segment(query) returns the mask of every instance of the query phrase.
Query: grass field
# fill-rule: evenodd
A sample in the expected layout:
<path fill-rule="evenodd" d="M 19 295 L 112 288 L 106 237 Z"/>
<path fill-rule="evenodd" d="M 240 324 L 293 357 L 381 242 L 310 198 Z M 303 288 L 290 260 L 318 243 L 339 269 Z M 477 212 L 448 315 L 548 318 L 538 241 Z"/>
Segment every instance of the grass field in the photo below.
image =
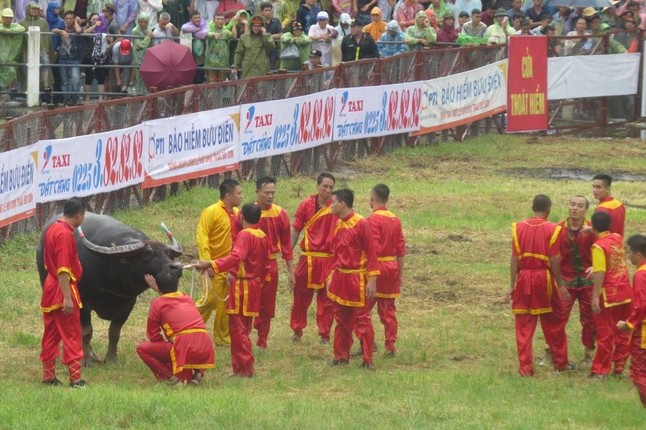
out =
<path fill-rule="evenodd" d="M 374 316 L 377 345 L 374 372 L 358 370 L 360 359 L 343 368 L 330 367 L 331 347 L 319 345 L 312 315 L 301 344 L 292 344 L 288 321 L 291 299 L 283 277 L 268 351 L 256 353 L 256 379 L 229 378 L 231 360 L 227 348 L 217 348 L 217 368 L 207 373 L 204 384 L 197 388 L 159 385 L 135 353 L 135 344 L 145 336 L 145 316 L 154 292 L 147 291 L 140 298 L 122 333 L 119 363 L 84 370 L 90 385 L 85 391 L 40 387 L 41 369 L 38 358 L 42 325 L 38 306 L 40 295 L 34 261 L 37 234 L 20 237 L 0 248 L 2 274 L 0 284 L 0 393 L 0 428 L 291 428 L 360 429 L 367 428 L 472 429 L 644 429 L 646 415 L 628 378 L 594 382 L 586 379 L 588 368 L 561 375 L 539 365 L 534 379 L 518 378 L 512 313 L 503 299 L 509 279 L 510 223 L 531 215 L 531 198 L 540 192 L 550 195 L 555 203 L 551 220 L 564 219 L 569 198 L 577 193 L 591 197 L 590 177 L 597 172 L 640 175 L 641 181 L 616 181 L 613 194 L 627 205 L 627 235 L 646 231 L 646 143 L 634 140 L 576 140 L 565 138 L 534 138 L 490 135 L 466 142 L 400 150 L 383 157 L 365 159 L 338 167 L 336 187 L 349 186 L 356 191 L 355 209 L 368 215 L 367 195 L 372 185 L 383 181 L 392 187 L 390 208 L 401 216 L 408 242 L 405 281 L 398 307 L 400 326 L 397 357 L 383 358 L 383 328 Z M 201 209 L 216 200 L 216 190 L 196 188 L 143 210 L 116 214 L 118 218 L 163 241 L 158 222 L 165 221 L 185 248 L 184 263 L 195 257 L 194 231 Z M 279 179 L 277 202 L 293 214 L 299 200 L 315 191 L 313 178 Z M 571 361 L 579 361 L 583 354 L 576 310 L 568 329 Z M 107 323 L 95 318 L 94 350 L 103 354 L 107 346 Z M 571 169 L 583 179 L 556 180 L 541 176 L 549 169 Z M 535 341 L 535 355 L 542 355 L 543 339 L 539 329 Z M 182 290 L 191 291 L 192 274 L 188 271 L 182 281 Z M 244 183 L 245 201 L 253 201 L 253 185 Z M 67 375 L 59 364 L 59 377 Z"/>

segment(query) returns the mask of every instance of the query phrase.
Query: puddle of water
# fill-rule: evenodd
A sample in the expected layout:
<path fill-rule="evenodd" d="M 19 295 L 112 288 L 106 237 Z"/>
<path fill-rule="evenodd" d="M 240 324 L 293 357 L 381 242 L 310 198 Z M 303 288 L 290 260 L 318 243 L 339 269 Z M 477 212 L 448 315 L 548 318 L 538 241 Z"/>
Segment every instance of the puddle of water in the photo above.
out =
<path fill-rule="evenodd" d="M 600 172 L 584 169 L 571 169 L 549 168 L 537 168 L 533 169 L 521 168 L 516 169 L 510 169 L 503 171 L 503 173 L 514 176 L 536 178 L 540 178 L 558 180 L 578 180 L 591 181 L 593 176 Z M 646 182 L 646 174 L 635 174 L 623 172 L 606 172 L 611 175 L 614 181 L 639 182 Z"/>

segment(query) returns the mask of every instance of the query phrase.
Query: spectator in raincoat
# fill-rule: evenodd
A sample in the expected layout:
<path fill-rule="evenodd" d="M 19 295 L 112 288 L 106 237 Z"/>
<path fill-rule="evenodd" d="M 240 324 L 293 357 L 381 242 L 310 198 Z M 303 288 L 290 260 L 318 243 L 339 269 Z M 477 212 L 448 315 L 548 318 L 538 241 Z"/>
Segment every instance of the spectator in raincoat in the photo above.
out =
<path fill-rule="evenodd" d="M 206 23 L 203 21 L 199 12 L 193 12 L 190 17 L 190 21 L 181 26 L 181 30 L 182 34 L 192 34 L 192 53 L 197 66 L 200 67 L 205 64 L 205 49 L 207 33 Z M 198 69 L 195 75 L 194 82 L 196 84 L 204 83 L 205 79 L 204 69 Z"/>
<path fill-rule="evenodd" d="M 487 28 L 484 37 L 488 38 L 490 44 L 505 44 L 508 36 L 516 33 L 515 29 L 509 25 L 507 12 L 504 9 L 500 8 L 496 12 L 494 18 L 494 23 Z"/>
<path fill-rule="evenodd" d="M 379 53 L 382 58 L 385 58 L 408 51 L 408 47 L 404 42 L 404 35 L 396 20 L 391 20 L 387 25 L 386 31 L 380 38 L 378 44 Z"/>
<path fill-rule="evenodd" d="M 406 29 L 404 40 L 411 50 L 419 50 L 432 44 L 436 41 L 437 36 L 435 30 L 430 25 L 427 16 L 424 11 L 419 11 L 416 15 L 414 24 Z"/>
<path fill-rule="evenodd" d="M 387 23 L 383 20 L 381 11 L 379 7 L 374 7 L 370 13 L 371 23 L 363 27 L 363 32 L 371 35 L 375 41 L 380 40 L 382 34 L 386 33 Z"/>
<path fill-rule="evenodd" d="M 138 37 L 133 38 L 132 44 L 133 52 L 132 65 L 141 66 L 146 50 L 152 45 L 153 35 L 149 27 L 149 19 L 148 15 L 144 13 L 140 13 L 137 18 L 137 23 L 131 34 Z M 134 77 L 134 94 L 147 94 L 147 89 L 141 77 L 138 69 L 133 69 Z"/>
<path fill-rule="evenodd" d="M 350 27 L 352 19 L 348 13 L 344 13 L 340 16 L 338 25 L 335 28 L 337 31 L 338 36 L 332 40 L 332 61 L 331 65 L 335 66 L 341 63 L 342 52 L 341 51 L 341 45 L 343 40 L 346 36 L 350 34 Z"/>
<path fill-rule="evenodd" d="M 50 60 L 54 55 L 51 36 L 43 33 L 49 33 L 49 27 L 45 19 L 40 16 L 41 10 L 38 3 L 33 1 L 28 4 L 26 12 L 26 19 L 19 24 L 27 31 L 30 26 L 39 27 L 40 31 L 40 60 L 41 64 L 40 81 L 40 90 L 45 92 L 46 94 L 41 95 L 41 101 L 50 102 L 49 97 L 51 97 L 51 87 L 53 83 L 49 66 Z M 23 62 L 27 63 L 27 51 L 26 46 L 27 38 L 24 38 L 25 45 L 23 45 Z"/>
<path fill-rule="evenodd" d="M 23 43 L 23 35 L 15 34 L 3 34 L 12 32 L 25 33 L 25 28 L 17 23 L 13 22 L 14 14 L 11 8 L 6 8 L 1 11 L 2 24 L 0 27 L 0 63 L 14 63 L 18 61 L 21 54 Z M 17 78 L 17 66 L 6 66 L 0 66 L 0 87 L 10 90 L 14 89 L 13 86 Z"/>
<path fill-rule="evenodd" d="M 300 53 L 300 58 L 296 59 L 280 59 L 280 68 L 291 71 L 300 71 L 302 67 L 302 64 L 308 61 L 310 52 L 310 47 L 311 39 L 306 35 L 303 32 L 302 24 L 297 21 L 293 21 L 290 26 L 290 31 L 284 33 L 281 37 L 281 51 L 287 46 L 291 44 L 296 44 Z"/>
<path fill-rule="evenodd" d="M 453 43 L 457 40 L 459 33 L 458 29 L 455 28 L 455 20 L 453 14 L 448 11 L 444 16 L 442 26 L 437 33 L 437 42 Z"/>
<path fill-rule="evenodd" d="M 207 32 L 207 47 L 205 57 L 205 67 L 218 68 L 222 70 L 208 70 L 207 73 L 208 82 L 221 82 L 226 80 L 229 64 L 229 42 L 232 37 L 232 32 L 225 28 L 225 19 L 224 15 L 220 13 L 216 13 L 208 25 Z"/>
<path fill-rule="evenodd" d="M 274 43 L 269 33 L 264 29 L 262 18 L 258 16 L 254 16 L 251 21 L 251 26 L 250 31 L 242 35 L 239 40 L 235 53 L 231 72 L 235 77 L 239 67 L 242 73 L 242 79 L 266 75 L 269 70 L 269 53 L 274 47 Z"/>

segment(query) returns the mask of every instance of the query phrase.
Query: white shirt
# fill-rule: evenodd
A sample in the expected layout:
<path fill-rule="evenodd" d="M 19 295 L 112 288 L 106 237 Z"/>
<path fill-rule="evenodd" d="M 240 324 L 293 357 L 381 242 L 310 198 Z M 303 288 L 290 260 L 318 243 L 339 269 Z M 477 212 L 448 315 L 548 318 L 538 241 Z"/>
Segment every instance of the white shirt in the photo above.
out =
<path fill-rule="evenodd" d="M 158 17 L 158 13 L 163 9 L 163 5 L 161 0 L 138 0 L 139 7 L 140 9 L 139 13 L 144 13 L 148 16 L 149 20 L 148 28 L 154 28 L 157 24 Z"/>
<path fill-rule="evenodd" d="M 321 51 L 322 55 L 321 62 L 324 64 L 331 64 L 332 62 L 331 42 L 316 41 L 312 41 L 311 45 L 311 49 L 317 49 Z M 318 23 L 311 25 L 308 32 L 308 36 L 311 38 L 317 38 L 331 33 L 337 31 L 334 27 L 328 24 L 327 24 L 325 28 L 321 29 Z"/>

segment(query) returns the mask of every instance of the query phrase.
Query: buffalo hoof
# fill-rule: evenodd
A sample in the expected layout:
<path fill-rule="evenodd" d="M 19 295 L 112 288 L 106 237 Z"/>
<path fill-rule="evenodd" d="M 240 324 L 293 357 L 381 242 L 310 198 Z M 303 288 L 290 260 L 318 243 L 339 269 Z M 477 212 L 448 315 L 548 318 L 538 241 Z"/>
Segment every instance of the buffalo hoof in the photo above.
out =
<path fill-rule="evenodd" d="M 96 364 L 100 365 L 104 364 L 104 360 L 101 359 L 93 352 L 90 353 L 85 355 L 86 356 L 82 359 L 81 363 L 83 367 L 90 367 Z"/>

